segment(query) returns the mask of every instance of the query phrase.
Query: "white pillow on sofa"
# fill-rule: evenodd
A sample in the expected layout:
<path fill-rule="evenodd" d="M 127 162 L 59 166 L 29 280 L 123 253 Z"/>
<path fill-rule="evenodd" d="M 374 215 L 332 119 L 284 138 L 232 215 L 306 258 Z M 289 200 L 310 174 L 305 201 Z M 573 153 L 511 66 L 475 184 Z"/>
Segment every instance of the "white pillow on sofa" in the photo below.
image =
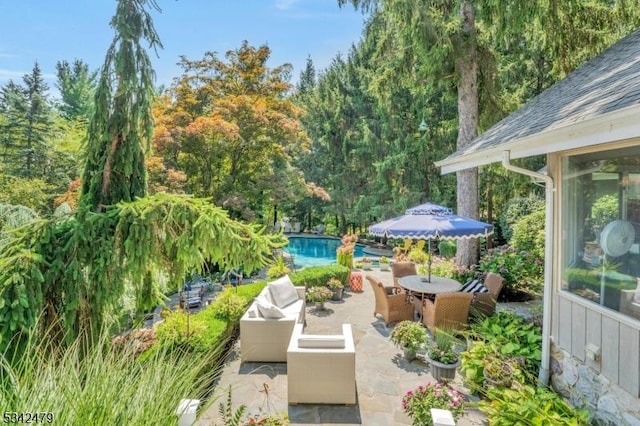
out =
<path fill-rule="evenodd" d="M 284 308 L 299 299 L 298 293 L 288 275 L 284 276 L 268 284 L 269 291 L 274 304 L 280 308 Z"/>
<path fill-rule="evenodd" d="M 260 296 L 256 298 L 256 305 L 258 310 L 263 317 L 269 319 L 277 319 L 284 318 L 285 314 L 276 306 L 267 300 L 265 297 Z"/>
<path fill-rule="evenodd" d="M 303 335 L 298 338 L 298 348 L 315 348 L 338 349 L 345 349 L 345 340 L 344 336 L 338 335 Z"/>

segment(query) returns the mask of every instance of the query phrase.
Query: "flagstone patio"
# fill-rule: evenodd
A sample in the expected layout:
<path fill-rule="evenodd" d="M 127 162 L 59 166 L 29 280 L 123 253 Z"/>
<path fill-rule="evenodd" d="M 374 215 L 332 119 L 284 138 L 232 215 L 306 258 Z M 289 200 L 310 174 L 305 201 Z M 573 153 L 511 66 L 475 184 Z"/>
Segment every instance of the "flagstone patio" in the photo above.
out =
<path fill-rule="evenodd" d="M 289 406 L 287 402 L 287 363 L 250 363 L 240 364 L 239 345 L 237 341 L 226 359 L 216 393 L 219 399 L 208 407 L 199 417 L 197 425 L 223 425 L 218 412 L 220 402 L 226 401 L 226 392 L 231 385 L 234 409 L 242 403 L 248 407 L 245 415 L 256 416 L 278 413 L 287 413 L 292 424 L 301 425 L 329 424 L 334 425 L 411 425 L 410 419 L 402 410 L 401 401 L 405 392 L 435 380 L 430 375 L 428 365 L 419 359 L 409 363 L 403 358 L 401 350 L 388 341 L 393 324 L 387 328 L 382 320 L 373 317 L 374 297 L 371 287 L 365 284 L 363 293 L 345 292 L 343 301 L 326 303 L 327 311 L 317 312 L 313 306 L 307 306 L 307 324 L 305 332 L 319 334 L 340 334 L 342 323 L 352 324 L 356 349 L 356 376 L 357 402 L 356 406 L 322 405 L 299 405 Z M 476 409 L 471 409 L 457 422 L 458 426 L 487 424 L 485 415 Z M 392 284 L 391 273 L 376 269 L 362 273 L 378 276 L 387 286 Z M 458 374 L 452 386 L 468 395 L 468 390 L 464 387 Z M 471 395 L 472 402 L 478 400 Z"/>

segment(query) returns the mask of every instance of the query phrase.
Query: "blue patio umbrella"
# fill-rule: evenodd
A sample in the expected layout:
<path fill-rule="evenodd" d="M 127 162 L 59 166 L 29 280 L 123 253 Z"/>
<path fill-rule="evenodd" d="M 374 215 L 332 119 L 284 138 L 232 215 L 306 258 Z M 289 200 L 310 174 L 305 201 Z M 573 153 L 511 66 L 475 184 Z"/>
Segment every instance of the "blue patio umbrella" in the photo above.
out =
<path fill-rule="evenodd" d="M 431 203 L 426 203 L 406 210 L 405 214 L 370 226 L 369 231 L 372 235 L 390 238 L 433 239 L 457 239 L 479 237 L 485 237 L 493 233 L 493 225 L 454 214 L 450 208 L 445 207 Z"/>
<path fill-rule="evenodd" d="M 493 225 L 454 214 L 450 208 L 431 203 L 426 203 L 406 210 L 405 214 L 370 226 L 369 233 L 377 236 L 393 238 L 427 239 L 430 245 L 431 239 L 457 239 L 485 237 L 493 233 Z M 429 279 L 430 275 L 431 260 L 429 257 Z"/>

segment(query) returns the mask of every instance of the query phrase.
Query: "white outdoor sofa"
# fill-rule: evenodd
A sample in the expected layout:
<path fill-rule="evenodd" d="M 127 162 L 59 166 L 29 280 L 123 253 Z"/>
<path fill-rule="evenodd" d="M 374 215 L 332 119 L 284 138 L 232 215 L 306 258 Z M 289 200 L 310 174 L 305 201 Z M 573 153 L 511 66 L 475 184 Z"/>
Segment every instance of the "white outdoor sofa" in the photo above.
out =
<path fill-rule="evenodd" d="M 305 287 L 301 286 L 294 287 L 289 278 L 285 276 L 267 285 L 243 315 L 240 321 L 240 354 L 241 362 L 286 362 L 288 346 L 295 324 L 305 324 Z M 286 301 L 291 301 L 283 306 L 279 306 L 278 299 L 282 299 L 278 294 L 283 294 L 282 289 L 287 290 L 289 286 L 293 287 L 296 295 L 294 300 L 289 293 Z M 265 305 L 273 304 L 277 308 L 265 309 Z M 275 287 L 280 289 L 280 293 L 273 295 Z M 274 310 L 274 317 L 283 316 L 280 318 L 269 317 Z"/>
<path fill-rule="evenodd" d="M 339 404 L 352 405 L 356 404 L 356 371 L 355 348 L 351 324 L 342 324 L 342 335 L 308 335 L 303 333 L 303 324 L 296 324 L 292 334 L 287 352 L 287 375 L 288 403 L 291 405 L 307 403 L 314 404 Z"/>

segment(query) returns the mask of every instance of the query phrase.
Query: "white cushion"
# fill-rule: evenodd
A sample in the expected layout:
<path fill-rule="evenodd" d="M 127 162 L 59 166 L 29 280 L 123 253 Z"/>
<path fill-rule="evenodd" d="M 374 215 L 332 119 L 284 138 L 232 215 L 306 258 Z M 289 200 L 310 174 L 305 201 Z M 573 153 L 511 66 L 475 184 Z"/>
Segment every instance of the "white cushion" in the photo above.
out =
<path fill-rule="evenodd" d="M 283 313 L 287 317 L 297 318 L 300 314 L 301 311 L 303 311 L 304 300 L 300 299 L 295 302 L 286 306 L 287 307 L 281 308 L 280 308 Z"/>
<path fill-rule="evenodd" d="M 273 319 L 279 319 L 285 317 L 285 315 L 278 307 L 271 303 L 265 298 L 261 296 L 256 298 L 256 305 L 260 313 L 264 318 Z"/>
<path fill-rule="evenodd" d="M 345 348 L 345 340 L 344 336 L 336 335 L 304 335 L 298 338 L 298 348 L 316 348 L 339 349 Z"/>
<path fill-rule="evenodd" d="M 288 275 L 286 275 L 268 284 L 269 291 L 273 302 L 277 307 L 283 308 L 299 299 L 298 293 Z"/>
<path fill-rule="evenodd" d="M 640 304 L 640 278 L 638 278 L 637 281 L 637 287 L 634 294 L 633 301 L 635 303 L 636 303 Z"/>
<path fill-rule="evenodd" d="M 471 279 L 465 283 L 460 290 L 461 292 L 478 293 L 487 293 L 490 291 L 483 285 L 482 281 L 475 279 Z"/>

